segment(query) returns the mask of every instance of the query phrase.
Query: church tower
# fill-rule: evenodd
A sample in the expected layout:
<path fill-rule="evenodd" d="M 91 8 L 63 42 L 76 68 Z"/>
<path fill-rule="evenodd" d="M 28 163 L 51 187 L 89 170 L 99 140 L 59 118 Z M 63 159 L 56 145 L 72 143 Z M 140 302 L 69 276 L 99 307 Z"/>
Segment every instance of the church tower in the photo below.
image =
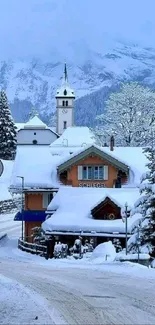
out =
<path fill-rule="evenodd" d="M 66 63 L 64 69 L 64 74 L 61 88 L 57 90 L 56 96 L 56 100 L 57 106 L 56 104 L 57 116 L 57 127 L 56 129 L 57 133 L 61 135 L 67 127 L 75 126 L 74 125 L 74 104 L 75 96 L 73 88 L 72 90 L 68 82 L 68 77 Z"/>

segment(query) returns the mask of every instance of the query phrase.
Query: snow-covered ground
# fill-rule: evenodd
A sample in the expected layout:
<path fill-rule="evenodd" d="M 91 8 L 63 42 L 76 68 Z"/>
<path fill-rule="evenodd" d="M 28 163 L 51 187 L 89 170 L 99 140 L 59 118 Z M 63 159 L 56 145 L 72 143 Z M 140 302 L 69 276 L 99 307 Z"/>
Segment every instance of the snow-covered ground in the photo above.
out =
<path fill-rule="evenodd" d="M 14 236 L 16 239 L 19 235 L 20 238 L 21 223 L 20 221 L 16 222 L 14 221 L 14 217 L 15 213 L 12 213 L 8 214 L 1 214 L 0 217 L 0 237 L 6 233 L 10 236 Z"/>
<path fill-rule="evenodd" d="M 0 274 L 0 303 L 1 307 L 0 318 L 0 324 L 54 324 L 51 317 L 49 317 L 48 313 L 44 307 L 43 299 L 31 291 L 29 291 L 26 287 L 22 285 L 18 282 L 10 279 Z M 53 318 L 57 316 L 53 313 Z M 59 318 L 56 319 L 59 321 Z M 51 313 L 52 315 L 52 310 Z"/>
<path fill-rule="evenodd" d="M 80 260 L 75 260 L 71 258 L 59 260 L 46 260 L 41 257 L 22 252 L 17 249 L 17 238 L 20 236 L 21 226 L 18 222 L 14 222 L 19 226 L 8 233 L 8 237 L 0 242 L 0 290 L 3 294 L 0 299 L 2 308 L 2 312 L 0 316 L 0 323 L 4 324 L 21 323 L 21 319 L 24 324 L 70 324 L 154 324 L 155 314 L 155 291 L 154 287 L 155 275 L 155 270 L 131 263 L 109 262 L 103 261 L 103 258 L 87 258 Z M 0 219 L 4 227 L 10 230 L 13 224 L 12 216 L 0 216 Z"/>

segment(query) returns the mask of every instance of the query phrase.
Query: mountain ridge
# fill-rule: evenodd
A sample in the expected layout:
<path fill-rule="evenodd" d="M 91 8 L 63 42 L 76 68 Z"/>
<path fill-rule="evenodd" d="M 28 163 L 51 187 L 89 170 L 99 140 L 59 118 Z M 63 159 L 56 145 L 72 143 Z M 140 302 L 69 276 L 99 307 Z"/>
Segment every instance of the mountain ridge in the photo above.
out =
<path fill-rule="evenodd" d="M 106 94 L 112 91 L 119 86 L 120 82 L 137 81 L 154 88 L 155 82 L 155 48 L 142 48 L 136 45 L 129 45 L 120 43 L 116 43 L 115 48 L 109 51 L 104 54 L 92 51 L 87 60 L 83 60 L 81 64 L 68 60 L 68 68 L 69 82 L 75 91 L 76 97 L 76 121 L 79 126 L 81 123 L 87 125 L 89 121 L 88 116 L 92 115 L 91 122 L 95 119 L 96 114 L 101 114 L 101 102 L 99 106 L 97 96 L 104 106 L 104 101 L 107 97 Z M 29 61 L 22 60 L 14 61 L 1 61 L 0 66 L 0 87 L 6 91 L 12 110 L 15 120 L 19 122 L 26 119 L 32 107 L 36 108 L 42 116 L 44 115 L 48 117 L 51 113 L 55 111 L 55 99 L 56 89 L 60 86 L 64 68 L 64 63 L 57 61 L 46 62 L 35 57 Z M 83 104 L 86 117 L 86 120 L 83 113 L 80 123 L 80 113 Z M 94 107 L 90 112 L 88 106 L 92 106 L 92 97 Z M 105 98 L 103 94 L 105 92 Z"/>

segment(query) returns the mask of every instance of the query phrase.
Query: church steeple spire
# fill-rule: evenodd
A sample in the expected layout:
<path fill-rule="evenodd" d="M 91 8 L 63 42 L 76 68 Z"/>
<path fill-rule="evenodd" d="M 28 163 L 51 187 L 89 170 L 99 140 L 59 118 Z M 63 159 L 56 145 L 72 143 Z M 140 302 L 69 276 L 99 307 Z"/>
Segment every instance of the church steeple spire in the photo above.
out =
<path fill-rule="evenodd" d="M 57 132 L 58 134 L 62 134 L 67 127 L 70 127 L 74 125 L 74 102 L 75 96 L 74 91 L 70 86 L 68 82 L 68 79 L 67 66 L 65 62 L 63 74 L 62 83 L 61 87 L 57 90 L 56 96 L 57 106 Z"/>
<path fill-rule="evenodd" d="M 68 83 L 68 79 L 67 66 L 65 62 L 64 73 L 64 77 L 65 83 Z"/>

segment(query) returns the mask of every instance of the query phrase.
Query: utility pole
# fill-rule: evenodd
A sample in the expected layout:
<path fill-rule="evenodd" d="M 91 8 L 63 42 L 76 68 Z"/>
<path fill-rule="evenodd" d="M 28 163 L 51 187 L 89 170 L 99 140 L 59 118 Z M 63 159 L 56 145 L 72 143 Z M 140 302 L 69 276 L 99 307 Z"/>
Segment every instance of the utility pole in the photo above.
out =
<path fill-rule="evenodd" d="M 126 241 L 126 246 L 125 244 L 126 248 L 126 256 L 128 252 L 128 245 L 127 240 L 128 242 L 128 235 L 127 237 L 128 233 L 128 218 L 130 215 L 130 211 L 128 209 L 128 205 L 126 201 L 125 206 L 125 227 Z M 123 217 L 123 221 L 124 223 L 124 219 Z"/>
<path fill-rule="evenodd" d="M 125 225 L 126 239 L 126 256 L 127 254 L 127 250 L 128 252 L 127 245 L 127 227 L 128 229 L 127 225 L 128 227 L 127 220 L 127 210 L 128 206 L 126 202 L 125 207 Z"/>

